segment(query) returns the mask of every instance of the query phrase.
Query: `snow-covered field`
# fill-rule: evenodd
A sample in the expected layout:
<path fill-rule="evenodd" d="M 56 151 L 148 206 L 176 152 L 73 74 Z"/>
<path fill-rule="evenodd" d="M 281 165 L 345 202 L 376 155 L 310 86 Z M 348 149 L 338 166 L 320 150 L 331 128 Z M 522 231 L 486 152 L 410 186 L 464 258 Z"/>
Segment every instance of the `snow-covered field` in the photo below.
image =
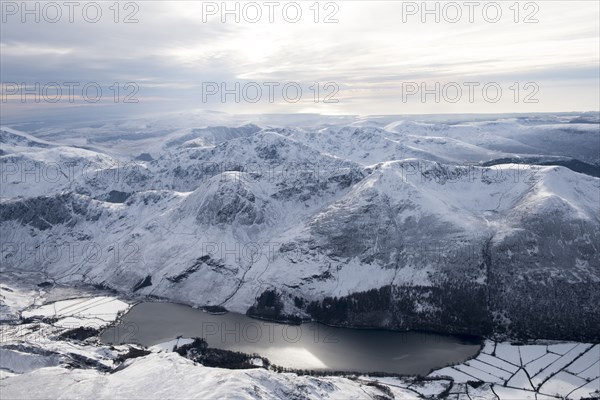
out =
<path fill-rule="evenodd" d="M 481 382 L 494 383 L 491 387 L 501 398 L 544 398 L 544 396 L 560 398 L 573 398 L 592 397 L 593 392 L 599 390 L 599 375 L 600 345 L 581 343 L 555 343 L 547 344 L 515 345 L 487 341 L 482 351 L 477 357 L 462 364 L 438 370 L 429 375 L 434 377 L 449 376 L 453 377 L 455 383 Z"/>
<path fill-rule="evenodd" d="M 149 354 L 121 361 L 119 357 L 128 353 L 130 345 L 108 346 L 100 344 L 95 336 L 81 341 L 62 338 L 60 334 L 77 327 L 99 328 L 111 322 L 129 308 L 129 304 L 111 296 L 93 295 L 84 290 L 78 293 L 80 297 L 47 302 L 53 294 L 42 289 L 26 288 L 12 283 L 0 283 L 0 301 L 10 316 L 18 316 L 2 326 L 0 338 L 0 391 L 3 399 L 88 399 L 140 399 L 187 398 L 208 399 L 321 399 L 419 399 L 444 397 L 450 399 L 583 399 L 600 395 L 599 378 L 600 345 L 581 343 L 540 343 L 524 345 L 487 341 L 478 357 L 464 363 L 434 371 L 426 377 L 333 376 L 329 377 L 300 376 L 294 373 L 280 373 L 267 369 L 232 370 L 202 366 L 172 352 L 173 347 L 189 343 L 191 339 L 181 338 L 148 348 Z M 36 296 L 35 304 L 24 299 Z"/>

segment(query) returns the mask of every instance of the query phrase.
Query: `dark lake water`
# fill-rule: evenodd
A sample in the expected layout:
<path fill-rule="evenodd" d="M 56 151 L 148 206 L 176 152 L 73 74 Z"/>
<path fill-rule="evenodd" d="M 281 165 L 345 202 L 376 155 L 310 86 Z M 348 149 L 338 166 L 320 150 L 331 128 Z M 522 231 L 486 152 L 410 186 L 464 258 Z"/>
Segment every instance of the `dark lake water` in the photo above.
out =
<path fill-rule="evenodd" d="M 171 340 L 177 337 L 203 337 L 210 347 L 258 354 L 269 359 L 274 364 L 290 368 L 368 372 L 383 372 L 403 374 L 426 374 L 432 369 L 463 361 L 477 354 L 480 348 L 479 341 L 472 338 L 417 332 L 396 332 L 383 330 L 336 328 L 317 323 L 307 323 L 300 325 L 289 325 L 253 319 L 241 314 L 231 313 L 216 315 L 180 304 L 148 302 L 136 305 L 115 325 L 104 331 L 101 338 L 103 342 L 112 344 L 133 343 L 151 346 Z"/>

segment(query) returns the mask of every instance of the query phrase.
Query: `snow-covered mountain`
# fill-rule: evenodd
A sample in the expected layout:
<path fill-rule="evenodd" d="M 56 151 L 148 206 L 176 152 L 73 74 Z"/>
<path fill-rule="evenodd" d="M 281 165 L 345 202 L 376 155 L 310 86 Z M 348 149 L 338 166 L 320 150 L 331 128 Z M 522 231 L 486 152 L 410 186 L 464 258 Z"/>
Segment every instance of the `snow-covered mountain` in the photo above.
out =
<path fill-rule="evenodd" d="M 60 283 L 89 283 L 114 289 L 128 296 L 154 296 L 197 306 L 212 305 L 274 319 L 311 318 L 333 324 L 552 339 L 599 340 L 600 226 L 600 135 L 597 116 L 557 114 L 486 119 L 314 117 L 287 125 L 282 118 L 219 116 L 218 125 L 192 117 L 174 121 L 131 121 L 83 127 L 46 127 L 25 133 L 5 126 L 0 131 L 2 270 L 37 271 Z"/>

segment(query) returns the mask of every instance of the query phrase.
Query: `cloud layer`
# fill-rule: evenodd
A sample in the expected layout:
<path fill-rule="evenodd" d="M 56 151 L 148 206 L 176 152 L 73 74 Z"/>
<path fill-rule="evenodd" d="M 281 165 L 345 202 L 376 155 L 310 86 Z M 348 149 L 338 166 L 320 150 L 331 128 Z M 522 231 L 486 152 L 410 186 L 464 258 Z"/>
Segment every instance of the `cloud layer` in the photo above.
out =
<path fill-rule="evenodd" d="M 349 1 L 345 2 L 298 2 L 302 15 L 296 23 L 291 22 L 298 7 L 282 1 L 273 10 L 273 22 L 269 22 L 268 7 L 264 2 L 238 3 L 239 24 L 235 20 L 235 13 L 223 14 L 223 7 L 234 11 L 236 3 L 140 1 L 120 4 L 118 17 L 110 2 L 98 2 L 103 15 L 97 23 L 87 21 L 95 9 L 88 7 L 86 16 L 81 14 L 85 1 L 74 11 L 72 24 L 63 3 L 57 2 L 63 15 L 56 24 L 46 21 L 55 14 L 44 15 L 43 3 L 38 4 L 40 21 L 36 24 L 34 14 L 25 14 L 20 2 L 3 2 L 0 50 L 4 105 L 3 117 L 77 105 L 115 108 L 113 92 L 106 89 L 116 81 L 121 85 L 120 97 L 124 96 L 123 83 L 134 82 L 139 88 L 135 97 L 140 103 L 115 105 L 133 110 L 202 108 L 236 112 L 314 112 L 340 114 L 373 114 L 598 110 L 600 50 L 599 6 L 598 2 L 521 2 L 514 9 L 509 2 L 498 2 L 502 14 L 494 24 L 496 7 L 485 2 L 471 10 L 462 2 L 426 3 L 430 14 L 423 14 L 422 3 Z M 98 82 L 104 89 L 102 100 L 92 104 L 81 100 L 81 93 L 76 91 L 79 103 L 70 105 L 64 98 L 54 104 L 43 99 L 38 105 L 30 95 L 23 104 L 20 93 L 8 94 L 6 82 L 26 85 L 72 82 Z M 254 102 L 256 85 L 248 85 L 239 102 L 232 93 L 222 102 L 221 92 L 203 97 L 207 82 L 223 83 L 229 90 L 255 81 L 263 90 L 261 100 Z M 303 96 L 296 102 L 286 101 L 282 88 L 288 82 L 299 83 Z M 271 102 L 265 81 L 278 83 Z M 477 82 L 470 102 L 467 82 Z M 418 83 L 419 92 L 406 96 L 412 83 Z M 497 86 L 503 90 L 500 99 L 493 102 Z M 454 101 L 458 84 L 463 92 L 459 101 Z M 256 16 L 255 10 L 263 12 L 257 23 L 248 21 Z M 499 85 L 486 88 L 488 97 L 481 90 L 489 82 Z M 129 14 L 137 23 L 122 23 Z M 327 95 L 338 102 L 323 102 Z M 527 95 L 538 102 L 524 102 Z M 422 89 L 432 92 L 423 98 Z"/>

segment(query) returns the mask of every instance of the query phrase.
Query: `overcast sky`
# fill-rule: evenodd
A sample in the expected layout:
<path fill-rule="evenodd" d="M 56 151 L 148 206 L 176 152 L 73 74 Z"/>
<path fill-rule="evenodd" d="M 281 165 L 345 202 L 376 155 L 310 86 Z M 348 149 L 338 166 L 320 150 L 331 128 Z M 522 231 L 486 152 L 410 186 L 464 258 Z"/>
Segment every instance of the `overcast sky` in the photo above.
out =
<path fill-rule="evenodd" d="M 157 110 L 208 109 L 239 113 L 280 113 L 313 112 L 336 114 L 469 113 L 599 110 L 600 18 L 599 1 L 570 1 L 520 2 L 518 17 L 511 2 L 499 2 L 503 14 L 495 24 L 496 6 L 489 6 L 484 13 L 485 2 L 474 8 L 471 23 L 468 7 L 457 1 L 463 16 L 455 23 L 458 8 L 440 3 L 440 21 L 436 23 L 432 13 L 422 22 L 421 3 L 361 1 L 320 2 L 317 24 L 312 1 L 298 2 L 303 13 L 298 22 L 290 22 L 295 16 L 295 6 L 289 6 L 284 19 L 283 0 L 273 11 L 274 22 L 269 22 L 269 7 L 258 1 L 263 16 L 255 24 L 256 7 L 239 5 L 240 22 L 236 23 L 232 14 L 222 23 L 221 3 L 146 1 L 120 3 L 119 22 L 114 22 L 113 2 L 98 2 L 102 11 L 100 22 L 92 23 L 83 18 L 83 1 L 73 14 L 74 23 L 69 22 L 68 8 L 57 2 L 63 15 L 57 23 L 48 22 L 57 15 L 53 8 L 42 9 L 45 3 L 40 3 L 40 23 L 34 21 L 35 15 L 24 15 L 20 2 L 2 2 L 1 72 L 4 119 L 25 113 L 33 117 L 52 110 L 63 113 L 65 108 L 119 109 L 129 113 Z M 44 97 L 37 104 L 30 94 L 22 104 L 21 94 L 12 83 L 43 86 L 51 82 L 78 82 L 80 86 L 74 89 L 75 103 L 69 104 L 66 86 L 60 100 L 53 104 Z M 104 88 L 101 100 L 92 104 L 81 99 L 81 86 L 95 81 Z M 253 81 L 237 103 L 232 93 L 222 102 L 219 92 L 209 95 L 206 90 L 220 90 L 221 83 L 232 89 L 237 81 L 241 88 Z M 136 104 L 121 104 L 125 95 L 133 93 L 133 87 L 122 87 L 131 81 L 140 89 L 132 98 L 140 101 Z M 433 92 L 422 99 L 422 87 L 434 90 L 437 81 L 440 85 L 440 101 L 436 102 Z M 119 104 L 114 105 L 114 92 L 107 88 L 114 82 L 120 83 Z M 95 19 L 95 8 L 89 6 L 85 18 Z M 282 99 L 282 88 L 287 82 L 287 92 L 290 102 Z M 137 23 L 123 23 L 123 19 L 130 13 Z M 271 102 L 266 82 L 271 84 L 275 98 Z M 472 82 L 473 100 L 469 101 L 469 87 L 464 82 Z M 314 99 L 316 81 L 320 89 L 317 104 Z M 262 99 L 254 103 L 256 92 L 261 87 Z M 335 102 L 323 103 L 328 93 Z M 462 97 L 457 101 L 457 85 L 462 91 Z M 327 15 L 335 23 L 323 23 Z M 296 83 L 303 91 L 298 99 Z M 486 84 L 488 99 L 484 97 L 483 88 Z M 514 98 L 519 87 L 519 99 Z"/>

